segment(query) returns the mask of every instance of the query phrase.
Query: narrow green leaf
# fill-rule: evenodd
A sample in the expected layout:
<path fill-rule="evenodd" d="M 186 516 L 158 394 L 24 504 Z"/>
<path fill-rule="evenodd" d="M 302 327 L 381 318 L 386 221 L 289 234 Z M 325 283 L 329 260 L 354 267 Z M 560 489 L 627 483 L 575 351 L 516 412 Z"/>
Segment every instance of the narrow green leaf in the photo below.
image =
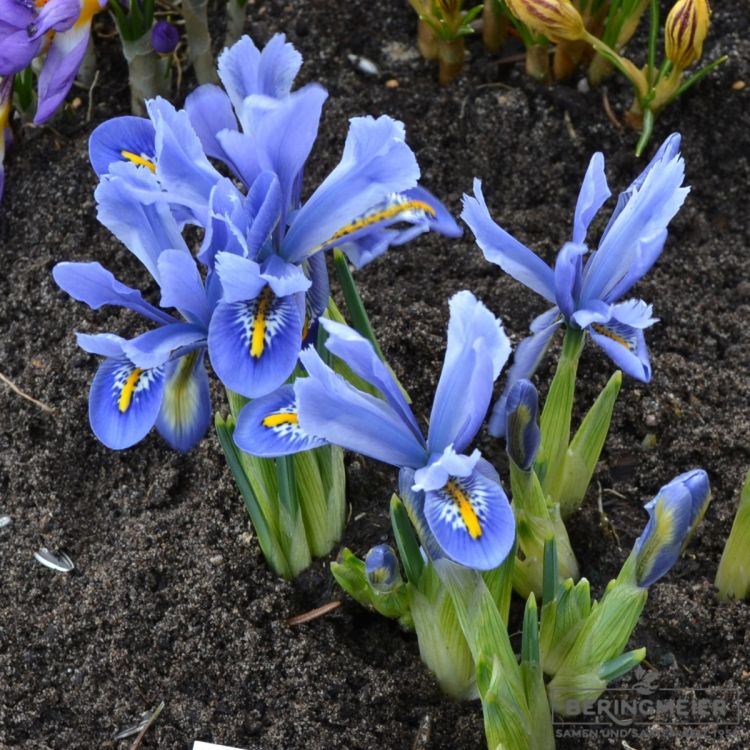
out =
<path fill-rule="evenodd" d="M 570 426 L 574 397 L 578 362 L 585 342 L 585 335 L 582 330 L 568 327 L 565 333 L 562 350 L 555 374 L 540 419 L 541 440 L 535 464 L 535 469 L 545 493 L 555 499 L 564 465 L 564 459 L 570 437 Z"/>
<path fill-rule="evenodd" d="M 352 275 L 345 255 L 339 248 L 333 248 L 334 268 L 342 290 L 352 325 L 360 334 L 370 342 L 380 358 L 386 361 L 373 330 Z"/>
<path fill-rule="evenodd" d="M 256 533 L 260 547 L 269 565 L 280 575 L 287 578 L 292 578 L 292 572 L 287 558 L 270 526 L 244 471 L 233 440 L 233 433 L 234 425 L 231 417 L 225 420 L 217 413 L 215 417 L 215 425 L 218 437 L 229 467 L 245 502 L 246 508 Z"/>
<path fill-rule="evenodd" d="M 750 597 L 750 471 L 748 471 L 741 494 L 739 504 L 731 530 L 721 557 L 715 581 L 720 599 L 726 600 L 731 598 L 744 599 Z"/>
<path fill-rule="evenodd" d="M 406 578 L 419 589 L 421 585 L 422 575 L 425 565 L 417 538 L 405 508 L 399 497 L 394 494 L 390 502 L 390 516 L 395 539 L 401 561 L 403 565 Z"/>
<path fill-rule="evenodd" d="M 562 519 L 567 518 L 580 507 L 591 480 L 608 434 L 614 408 L 622 384 L 622 373 L 618 370 L 612 376 L 583 420 L 568 449 L 558 497 Z"/>
<path fill-rule="evenodd" d="M 543 603 L 546 604 L 556 601 L 559 587 L 558 578 L 557 549 L 555 537 L 545 540 L 544 549 L 543 582 Z"/>

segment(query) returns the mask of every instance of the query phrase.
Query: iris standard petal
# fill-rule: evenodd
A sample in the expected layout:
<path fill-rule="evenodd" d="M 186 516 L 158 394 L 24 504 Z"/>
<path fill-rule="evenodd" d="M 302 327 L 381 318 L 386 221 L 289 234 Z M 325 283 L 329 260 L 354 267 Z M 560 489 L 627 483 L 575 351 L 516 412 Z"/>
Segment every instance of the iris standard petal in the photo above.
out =
<path fill-rule="evenodd" d="M 425 466 L 416 470 L 414 474 L 414 481 L 412 489 L 416 491 L 432 491 L 441 489 L 447 483 L 451 476 L 458 477 L 467 477 L 471 475 L 480 459 L 480 452 L 476 449 L 470 456 L 456 453 L 452 446 L 447 446 L 441 455 L 431 458 L 429 463 Z"/>
<path fill-rule="evenodd" d="M 651 368 L 644 335 L 642 329 L 629 326 L 613 319 L 605 324 L 593 323 L 588 329 L 595 343 L 599 345 L 612 360 L 616 366 L 632 377 L 642 382 L 649 382 L 651 375 Z"/>
<path fill-rule="evenodd" d="M 492 220 L 481 189 L 481 180 L 474 179 L 474 197 L 464 195 L 462 217 L 474 234 L 477 243 L 488 261 L 495 264 L 518 281 L 539 294 L 551 302 L 555 302 L 554 274 L 551 268 L 533 252 L 515 239 Z"/>
<path fill-rule="evenodd" d="M 54 280 L 61 289 L 78 301 L 82 301 L 93 309 L 98 309 L 105 305 L 111 304 L 134 310 L 145 317 L 161 324 L 168 324 L 177 322 L 173 317 L 144 300 L 140 292 L 123 284 L 116 279 L 113 274 L 96 262 L 84 263 L 62 262 L 55 265 L 52 272 Z"/>
<path fill-rule="evenodd" d="M 194 351 L 172 363 L 171 371 L 165 381 L 162 403 L 156 422 L 156 429 L 172 448 L 181 452 L 187 452 L 197 444 L 206 433 L 211 422 L 211 407 L 209 381 L 204 361 L 205 351 Z"/>
<path fill-rule="evenodd" d="M 164 368 L 146 369 L 137 368 L 125 357 L 105 359 L 98 369 L 91 386 L 89 398 L 89 419 L 94 434 L 107 447 L 115 450 L 127 448 L 140 441 L 152 428 L 158 416 L 163 394 L 165 374 Z"/>
<path fill-rule="evenodd" d="M 221 176 L 209 162 L 203 150 L 201 143 L 192 127 L 187 112 L 183 110 L 177 111 L 172 104 L 161 97 L 146 101 L 147 110 L 155 129 L 155 153 L 158 166 L 157 176 L 166 189 L 185 197 L 186 205 L 207 206 L 212 189 Z M 196 219 L 204 226 L 207 222 L 207 215 L 205 209 L 196 213 Z"/>
<path fill-rule="evenodd" d="M 298 262 L 313 252 L 338 232 L 349 226 L 356 217 L 362 216 L 394 193 L 400 193 L 415 186 L 419 177 L 419 169 L 414 154 L 405 142 L 403 124 L 386 116 L 375 119 L 371 117 L 352 118 L 341 161 L 317 189 L 295 216 L 284 240 L 280 254 L 291 262 Z"/>
<path fill-rule="evenodd" d="M 178 250 L 166 250 L 159 257 L 157 262 L 159 273 L 161 293 L 160 303 L 163 308 L 174 307 L 181 311 L 186 318 L 192 322 L 198 323 L 207 328 L 211 317 L 211 311 L 202 280 L 193 256 Z"/>
<path fill-rule="evenodd" d="M 312 449 L 326 444 L 325 440 L 305 433 L 299 425 L 297 404 L 293 385 L 285 385 L 270 394 L 253 400 L 244 407 L 239 415 L 234 433 L 234 441 L 240 449 L 253 455 L 264 457 L 278 457 Z"/>
<path fill-rule="evenodd" d="M 446 556 L 464 566 L 479 570 L 490 570 L 499 566 L 511 551 L 515 536 L 515 521 L 507 498 L 501 486 L 491 481 L 475 470 L 469 477 L 451 477 L 442 489 L 425 493 L 424 511 L 429 527 Z"/>
<path fill-rule="evenodd" d="M 159 281 L 157 262 L 162 250 L 176 249 L 189 253 L 177 223 L 166 201 L 159 199 L 161 189 L 154 175 L 149 170 L 137 169 L 133 164 L 113 164 L 109 175 L 104 178 L 95 191 L 98 208 L 97 215 L 99 220 L 140 260 L 155 279 Z M 142 201 L 144 192 L 153 195 L 153 202 L 146 203 Z"/>
<path fill-rule="evenodd" d="M 261 267 L 257 262 L 231 253 L 221 252 L 216 255 L 215 269 L 222 286 L 222 301 L 228 303 L 236 303 L 255 299 L 267 283 L 261 278 Z"/>
<path fill-rule="evenodd" d="M 410 429 L 419 442 L 424 443 L 424 439 L 413 413 L 392 374 L 373 349 L 372 344 L 350 327 L 328 319 L 322 319 L 321 323 L 328 335 L 325 343 L 326 349 L 345 362 L 356 375 L 379 390 L 386 400 Z"/>
<path fill-rule="evenodd" d="M 251 218 L 246 234 L 247 249 L 248 257 L 255 259 L 260 255 L 281 221 L 283 200 L 281 188 L 278 177 L 272 172 L 265 171 L 260 173 L 250 188 L 245 204 L 247 213 Z"/>
<path fill-rule="evenodd" d="M 245 198 L 229 179 L 223 177 L 213 188 L 209 199 L 208 218 L 201 247 L 197 255 L 198 260 L 208 268 L 213 271 L 216 254 L 221 250 L 241 256 L 248 256 L 246 234 L 250 219 L 246 211 Z"/>
<path fill-rule="evenodd" d="M 183 352 L 205 344 L 206 336 L 205 326 L 188 323 L 173 323 L 146 332 L 126 342 L 123 346 L 123 352 L 134 365 L 144 369 L 158 367 Z"/>
<path fill-rule="evenodd" d="M 589 225 L 598 211 L 611 194 L 607 184 L 606 176 L 604 170 L 604 158 L 601 152 L 597 152 L 592 157 L 582 183 L 578 198 L 574 216 L 573 237 L 573 243 L 584 243 Z"/>
<path fill-rule="evenodd" d="M 678 156 L 681 143 L 681 137 L 679 133 L 674 133 L 667 137 L 657 150 L 654 156 L 646 167 L 627 189 L 619 194 L 615 208 L 601 238 L 603 239 L 624 208 L 641 187 L 646 178 L 652 169 L 663 162 L 671 160 Z"/>
<path fill-rule="evenodd" d="M 244 36 L 219 56 L 218 63 L 219 76 L 236 110 L 240 112 L 244 101 L 247 97 L 258 94 L 278 98 L 288 95 L 293 81 L 302 65 L 302 57 L 291 44 L 286 43 L 284 34 L 275 34 L 261 53 L 248 35 Z"/>
<path fill-rule="evenodd" d="M 285 99 L 270 113 L 263 119 L 254 137 L 254 147 L 258 153 L 258 162 L 261 169 L 270 171 L 277 175 L 281 190 L 282 211 L 288 211 L 296 181 L 303 169 L 316 138 L 323 105 L 328 95 L 326 90 L 317 84 L 309 84 Z"/>
<path fill-rule="evenodd" d="M 123 116 L 113 118 L 104 122 L 93 131 L 89 140 L 89 157 L 96 174 L 100 176 L 107 173 L 111 164 L 120 161 L 129 161 L 149 169 L 154 172 L 156 168 L 155 157 L 154 124 L 144 117 Z"/>
<path fill-rule="evenodd" d="M 551 321 L 546 327 L 536 326 L 532 322 L 532 328 L 537 327 L 536 331 L 520 343 L 515 352 L 512 366 L 510 367 L 503 392 L 493 408 L 488 427 L 489 433 L 495 437 L 505 437 L 506 421 L 506 405 L 509 391 L 518 380 L 531 378 L 544 357 L 554 335 L 562 324 L 562 319 L 557 317 L 560 312 L 556 306 L 537 318 L 535 322 L 542 320 L 546 322 Z"/>
<path fill-rule="evenodd" d="M 565 244 L 558 254 L 556 259 L 554 272 L 555 294 L 558 307 L 566 319 L 570 319 L 577 306 L 577 300 L 580 293 L 582 265 L 582 256 L 586 253 L 587 249 L 585 245 L 571 242 Z"/>
<path fill-rule="evenodd" d="M 72 85 L 85 54 L 90 34 L 90 20 L 88 24 L 75 25 L 67 31 L 56 34 L 48 52 L 38 80 L 38 103 L 33 124 L 39 125 L 45 122 L 53 115 L 64 99 Z"/>
<path fill-rule="evenodd" d="M 309 347 L 300 354 L 300 361 L 309 373 L 309 377 L 296 379 L 294 386 L 299 408 L 299 424 L 306 433 L 316 435 L 334 444 L 398 467 L 418 467 L 423 465 L 426 459 L 425 449 L 399 415 L 387 402 L 358 390 L 324 364 L 313 347 Z"/>
<path fill-rule="evenodd" d="M 584 270 L 581 298 L 583 302 L 594 299 L 616 301 L 613 290 L 617 289 L 618 296 L 626 293 L 630 287 L 620 284 L 626 276 L 631 287 L 651 266 L 661 251 L 666 235 L 666 227 L 683 203 L 690 189 L 681 187 L 684 177 L 684 162 L 678 154 L 653 164 L 641 183 L 617 217 L 609 226 L 601 241 L 597 250 L 590 258 Z M 640 270 L 640 275 L 632 273 L 636 264 Z"/>
<path fill-rule="evenodd" d="M 474 437 L 485 417 L 492 397 L 493 384 L 510 353 L 510 344 L 499 320 L 468 291 L 461 291 L 451 299 L 446 353 L 432 408 L 428 437 L 428 445 L 431 452 L 439 453 L 452 444 L 457 452 L 462 452 Z"/>
<path fill-rule="evenodd" d="M 304 301 L 296 295 L 287 297 L 276 297 L 266 285 L 255 299 L 230 303 L 222 302 L 215 308 L 209 328 L 208 345 L 212 366 L 224 384 L 238 393 L 251 398 L 262 396 L 281 386 L 294 370 L 302 341 Z"/>
<path fill-rule="evenodd" d="M 218 86 L 214 84 L 203 84 L 187 96 L 184 105 L 192 126 L 206 154 L 225 163 L 236 173 L 236 169 L 231 160 L 226 153 L 217 138 L 217 134 L 224 130 L 237 130 L 238 126 L 231 102 L 227 94 Z"/>

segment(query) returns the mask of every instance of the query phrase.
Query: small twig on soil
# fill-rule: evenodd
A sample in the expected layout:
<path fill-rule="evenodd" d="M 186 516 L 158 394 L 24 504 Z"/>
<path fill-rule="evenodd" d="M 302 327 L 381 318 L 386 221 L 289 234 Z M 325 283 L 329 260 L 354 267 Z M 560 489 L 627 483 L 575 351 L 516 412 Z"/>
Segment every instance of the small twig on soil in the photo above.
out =
<path fill-rule="evenodd" d="M 421 721 L 414 742 L 412 746 L 412 750 L 428 750 L 430 744 L 432 725 L 432 720 L 430 715 L 426 714 Z"/>
<path fill-rule="evenodd" d="M 333 611 L 341 606 L 341 600 L 334 600 L 322 606 L 305 613 L 292 617 L 287 620 L 287 625 L 291 627 L 309 622 L 319 618 Z"/>
<path fill-rule="evenodd" d="M 622 131 L 623 125 L 617 117 L 612 109 L 609 101 L 607 89 L 604 87 L 602 94 L 602 105 L 607 117 L 615 128 Z"/>
<path fill-rule="evenodd" d="M 55 409 L 34 398 L 23 391 L 9 379 L 0 372 L 0 381 L 4 382 L 7 386 L 19 396 L 35 405 L 42 410 L 53 415 L 56 413 Z"/>
<path fill-rule="evenodd" d="M 158 717 L 165 706 L 165 702 L 163 700 L 154 711 L 147 723 L 136 738 L 130 750 L 138 750 L 146 733 Z"/>
<path fill-rule="evenodd" d="M 86 114 L 86 123 L 90 122 L 92 117 L 94 100 L 93 99 L 93 92 L 98 82 L 100 72 L 97 68 L 93 80 L 88 90 L 88 102 Z"/>
<path fill-rule="evenodd" d="M 505 65 L 514 64 L 520 62 L 524 62 L 526 58 L 526 53 L 520 53 L 512 55 L 500 59 L 496 61 L 496 64 L 501 65 Z"/>
<path fill-rule="evenodd" d="M 616 530 L 603 508 L 602 496 L 603 494 L 601 482 L 598 482 L 598 491 L 597 502 L 600 515 L 600 526 L 604 529 L 608 530 L 614 538 L 619 548 L 621 546 L 621 542 Z"/>

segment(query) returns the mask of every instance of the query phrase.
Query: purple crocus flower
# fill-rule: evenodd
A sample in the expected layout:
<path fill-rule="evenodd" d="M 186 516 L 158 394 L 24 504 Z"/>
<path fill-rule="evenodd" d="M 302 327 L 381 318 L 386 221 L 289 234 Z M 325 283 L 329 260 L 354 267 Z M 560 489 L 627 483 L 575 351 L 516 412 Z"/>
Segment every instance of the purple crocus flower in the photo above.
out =
<path fill-rule="evenodd" d="M 323 318 L 321 322 L 327 333 L 325 347 L 378 393 L 378 398 L 357 388 L 327 366 L 312 346 L 304 350 L 299 359 L 309 375 L 245 406 L 240 414 L 234 436 L 238 447 L 252 454 L 271 457 L 297 452 L 329 442 L 400 468 L 401 493 L 426 550 L 433 557 L 446 556 L 468 567 L 485 570 L 497 567 L 511 551 L 515 533 L 514 517 L 498 476 L 477 450 L 466 456 L 465 452 L 483 423 L 492 395 L 492 387 L 511 350 L 500 322 L 467 290 L 452 297 L 446 354 L 434 401 L 426 439 L 395 380 L 368 341 L 348 327 Z"/>
<path fill-rule="evenodd" d="M 11 135 L 9 125 L 12 108 L 13 74 L 0 79 L 0 201 L 2 200 L 4 185 L 4 160 L 6 145 L 10 143 Z"/>
<path fill-rule="evenodd" d="M 180 37 L 179 31 L 176 26 L 166 21 L 161 20 L 156 22 L 151 32 L 151 40 L 153 49 L 158 53 L 164 55 L 171 54 L 178 45 Z"/>
<path fill-rule="evenodd" d="M 67 95 L 85 55 L 90 33 L 93 16 L 105 8 L 107 0 L 38 0 L 36 4 L 20 0 L 0 0 L 0 75 L 10 75 L 26 68 L 36 56 L 46 52 L 46 57 L 38 81 L 38 105 L 34 123 L 42 124 L 52 116 Z"/>
<path fill-rule="evenodd" d="M 553 268 L 494 222 L 486 205 L 479 180 L 474 181 L 474 197 L 465 195 L 462 217 L 472 230 L 486 258 L 554 305 L 531 323 L 532 336 L 524 340 L 517 349 L 504 392 L 494 409 L 489 432 L 499 436 L 504 433 L 505 403 L 509 390 L 518 379 L 530 377 L 543 357 L 554 334 L 563 324 L 586 331 L 620 369 L 640 381 L 648 382 L 652 376 L 643 330 L 656 322 L 650 304 L 638 299 L 621 300 L 659 258 L 667 236 L 667 226 L 682 204 L 689 189 L 682 187 L 685 166 L 679 153 L 680 135 L 672 134 L 662 145 L 646 169 L 619 197 L 613 213 L 595 251 L 590 253 L 586 242 L 588 226 L 610 194 L 604 172 L 604 161 L 601 152 L 593 155 L 581 187 L 574 216 L 572 241 L 566 243 L 559 252 Z"/>

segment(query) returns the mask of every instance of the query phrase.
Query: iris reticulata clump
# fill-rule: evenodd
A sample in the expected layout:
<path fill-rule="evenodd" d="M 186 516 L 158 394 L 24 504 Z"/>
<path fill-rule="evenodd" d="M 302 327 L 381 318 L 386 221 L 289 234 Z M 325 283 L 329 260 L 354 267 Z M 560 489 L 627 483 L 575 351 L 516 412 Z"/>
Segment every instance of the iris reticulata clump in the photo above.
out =
<path fill-rule="evenodd" d="M 54 270 L 55 281 L 70 295 L 96 309 L 106 304 L 130 308 L 159 326 L 128 340 L 112 334 L 78 334 L 81 347 L 104 357 L 89 394 L 90 422 L 95 433 L 109 448 L 128 448 L 155 427 L 175 449 L 188 450 L 204 435 L 211 418 L 206 357 L 227 390 L 234 414 L 247 399 L 271 394 L 295 374 L 302 345 L 316 341 L 321 314 L 340 315 L 329 300 L 329 281 L 323 252 L 337 247 L 358 269 L 388 250 L 430 230 L 457 237 L 459 228 L 438 200 L 418 185 L 419 167 L 406 141 L 403 125 L 387 116 L 352 118 L 341 161 L 304 203 L 301 199 L 305 165 L 314 144 L 327 92 L 316 83 L 291 91 L 302 57 L 278 34 L 261 53 L 247 36 L 219 57 L 219 75 L 225 89 L 209 84 L 197 88 L 182 111 L 160 98 L 147 102 L 148 118 L 118 117 L 96 128 L 90 140 L 90 159 L 101 181 L 95 192 L 99 218 L 142 263 L 160 288 L 159 308 L 146 301 L 138 291 L 122 284 L 98 263 L 59 263 Z M 316 525 L 299 517 L 304 481 L 295 482 L 288 461 L 278 476 L 252 463 L 250 456 L 237 458 L 223 441 L 248 503 L 257 503 L 269 534 L 282 534 L 286 524 L 270 499 L 281 492 L 292 493 L 290 526 L 301 529 Z M 304 473 L 323 495 L 333 475 L 344 477 L 340 451 L 326 448 L 325 455 L 336 456 L 334 470 L 328 460 Z M 290 537 L 282 547 L 304 562 L 281 567 L 291 576 L 310 556 L 299 556 L 299 542 Z M 182 233 L 189 224 L 199 230 L 200 242 L 194 254 Z M 275 417 L 275 430 L 296 433 L 291 417 Z M 320 540 L 310 544 L 315 555 L 327 552 Z M 223 174 L 210 160 L 222 162 Z M 343 493 L 343 479 L 334 481 Z M 337 533 L 325 535 L 331 544 Z"/>

